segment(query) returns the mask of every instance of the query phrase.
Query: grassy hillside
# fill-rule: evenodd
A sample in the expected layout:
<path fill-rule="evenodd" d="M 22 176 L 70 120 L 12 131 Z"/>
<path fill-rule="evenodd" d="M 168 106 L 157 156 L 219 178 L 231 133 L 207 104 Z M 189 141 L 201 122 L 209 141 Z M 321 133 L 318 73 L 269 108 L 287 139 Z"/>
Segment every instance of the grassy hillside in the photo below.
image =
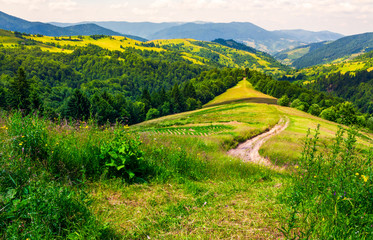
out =
<path fill-rule="evenodd" d="M 223 104 L 234 102 L 239 102 L 243 101 L 248 102 L 260 103 L 277 104 L 277 99 L 268 95 L 267 95 L 255 90 L 252 86 L 251 83 L 245 79 L 240 82 L 234 87 L 230 89 L 229 89 L 224 93 L 216 97 L 211 101 L 204 105 L 204 107 L 206 107 Z"/>
<path fill-rule="evenodd" d="M 337 60 L 333 62 L 328 64 L 318 65 L 297 70 L 290 71 L 284 79 L 288 79 L 286 77 L 290 80 L 303 80 L 310 81 L 318 79 L 320 77 L 326 77 L 333 74 L 339 73 L 344 74 L 348 72 L 352 74 L 356 72 L 364 70 L 371 71 L 373 70 L 373 57 L 372 55 L 373 51 L 369 52 L 361 55 L 353 59 L 342 61 Z"/>
<path fill-rule="evenodd" d="M 257 70 L 268 73 L 280 73 L 286 71 L 286 67 L 281 65 L 271 57 L 269 58 L 267 55 L 260 52 L 254 53 L 225 46 L 212 42 L 198 41 L 190 39 L 179 39 L 177 40 L 155 40 L 150 42 L 148 46 L 159 46 L 162 48 L 176 50 L 183 52 L 188 57 L 193 58 L 197 63 L 209 64 L 217 66 L 236 67 L 243 68 L 241 67 Z"/>
<path fill-rule="evenodd" d="M 304 182 L 297 180 L 297 169 L 305 167 L 299 159 L 306 137 L 307 128 L 321 124 L 318 148 L 331 144 L 331 137 L 337 130 L 337 125 L 290 108 L 256 103 L 237 103 L 216 106 L 154 119 L 131 127 L 119 125 L 99 127 L 90 121 L 69 123 L 64 121 L 51 122 L 32 116 L 24 117 L 19 113 L 0 116 L 1 146 L 4 152 L 0 156 L 0 162 L 3 167 L 0 177 L 0 190 L 8 192 L 0 202 L 0 236 L 4 238 L 71 238 L 78 235 L 82 238 L 125 239 L 148 238 L 176 239 L 201 238 L 223 239 L 227 238 L 276 239 L 287 238 L 289 233 L 298 234 L 309 226 L 300 222 L 295 228 L 288 228 L 288 219 L 292 219 L 291 204 L 287 204 L 288 196 L 301 196 L 290 192 L 295 183 Z M 240 142 L 264 132 L 275 125 L 283 117 L 290 118 L 290 126 L 286 131 L 271 139 L 260 152 L 275 164 L 289 166 L 287 170 L 281 172 L 262 166 L 244 162 L 226 154 L 227 150 L 234 147 Z M 313 222 L 322 216 L 321 226 L 309 232 L 316 239 L 322 226 L 341 226 L 345 222 L 345 213 L 337 225 L 330 213 L 337 209 L 341 211 L 346 207 L 323 201 L 323 211 L 316 214 L 300 214 L 299 217 L 309 216 Z M 371 177 L 361 169 L 354 168 L 350 174 L 363 185 L 358 189 L 366 191 L 371 185 Z M 318 193 L 323 191 L 322 185 L 325 181 L 334 182 L 330 177 L 333 172 L 317 173 L 306 171 L 312 175 L 310 184 L 319 184 Z M 371 209 L 358 206 L 363 212 L 353 215 L 354 230 L 359 230 L 367 225 L 354 219 L 370 218 Z M 357 148 L 349 150 L 365 150 L 372 146 L 372 134 L 360 133 Z M 338 183 L 344 182 L 344 190 L 350 198 L 356 186 L 346 186 L 343 179 L 335 178 Z M 248 90 L 242 81 L 233 92 Z M 342 148 L 336 155 L 341 156 L 347 152 Z M 305 199 L 320 203 L 313 196 Z M 315 211 L 310 205 L 305 205 L 305 209 Z M 327 196 L 334 194 L 326 187 Z M 356 178 L 355 171 L 365 177 Z M 369 200 L 357 199 L 365 204 Z M 305 193 L 301 188 L 296 193 Z M 358 236 L 366 236 L 364 231 Z M 47 216 L 59 216 L 56 219 Z"/>
<path fill-rule="evenodd" d="M 0 34 L 0 42 L 5 46 L 17 46 L 24 45 L 20 42 L 30 41 L 35 41 L 32 45 L 26 47 L 38 46 L 45 50 L 71 53 L 77 47 L 83 47 L 92 44 L 113 51 L 123 51 L 129 48 L 161 52 L 162 51 L 172 51 L 181 53 L 184 59 L 196 64 L 217 67 L 225 67 L 248 68 L 255 69 L 263 72 L 277 74 L 285 73 L 286 67 L 282 65 L 268 55 L 258 51 L 254 53 L 236 49 L 215 43 L 199 41 L 188 39 L 164 40 L 156 40 L 148 42 L 142 42 L 125 37 L 117 36 L 104 36 L 100 35 L 86 36 L 60 37 L 52 37 L 36 35 L 20 36 L 10 39 L 6 36 L 11 35 L 14 37 L 13 33 L 3 30 Z"/>

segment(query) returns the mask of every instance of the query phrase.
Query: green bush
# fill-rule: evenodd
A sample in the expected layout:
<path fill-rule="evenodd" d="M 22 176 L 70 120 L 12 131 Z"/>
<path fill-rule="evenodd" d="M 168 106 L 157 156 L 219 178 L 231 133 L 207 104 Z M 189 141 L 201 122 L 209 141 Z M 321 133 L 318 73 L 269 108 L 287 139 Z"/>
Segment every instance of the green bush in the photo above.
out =
<path fill-rule="evenodd" d="M 138 137 L 135 138 L 125 131 L 119 130 L 114 131 L 114 138 L 109 141 L 102 143 L 100 150 L 100 157 L 107 169 L 109 174 L 114 176 L 123 177 L 128 180 L 131 180 L 135 178 L 140 178 L 145 176 L 146 168 L 144 164 L 143 157 L 143 153 L 139 147 L 141 143 Z"/>
<path fill-rule="evenodd" d="M 278 99 L 278 104 L 281 106 L 289 106 L 290 102 L 290 100 L 288 96 L 287 95 L 283 95 L 282 97 Z"/>
<path fill-rule="evenodd" d="M 286 226 L 283 226 L 282 231 L 288 239 L 373 239 L 373 180 L 373 169 L 372 164 L 373 156 L 373 152 L 366 155 L 360 155 L 355 151 L 356 137 L 356 130 L 349 130 L 344 138 L 344 130 L 340 129 L 336 135 L 333 145 L 328 148 L 327 152 L 321 152 L 318 146 L 319 136 L 318 128 L 313 138 L 307 138 L 302 155 L 296 168 L 292 186 L 287 189 L 284 200 L 288 205 L 290 215 Z"/>
<path fill-rule="evenodd" d="M 75 192 L 58 184 L 51 182 L 38 181 L 25 186 L 17 186 L 14 188 L 10 188 L 0 194 L 0 206 L 2 210 L 0 213 L 0 238 L 9 239 L 35 239 L 78 238 L 82 239 L 91 238 L 91 239 L 99 237 L 101 231 L 93 215 L 88 211 L 87 207 L 89 203 L 84 194 Z"/>

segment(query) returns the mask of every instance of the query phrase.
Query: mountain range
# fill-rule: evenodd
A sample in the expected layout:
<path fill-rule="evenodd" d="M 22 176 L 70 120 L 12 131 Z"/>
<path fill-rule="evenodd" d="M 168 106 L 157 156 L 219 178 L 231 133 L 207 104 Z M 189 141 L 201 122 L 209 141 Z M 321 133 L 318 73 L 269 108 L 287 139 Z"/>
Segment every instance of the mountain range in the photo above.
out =
<path fill-rule="evenodd" d="M 244 43 L 247 45 L 266 52 L 273 53 L 294 47 L 320 41 L 333 40 L 343 37 L 343 35 L 327 31 L 315 32 L 303 30 L 283 30 L 269 31 L 254 24 L 247 22 L 215 23 L 207 22 L 192 22 L 188 23 L 174 22 L 162 23 L 140 22 L 90 22 L 98 25 L 118 32 L 122 34 L 129 34 L 139 36 L 149 40 L 162 39 L 170 39 L 191 38 L 196 40 L 211 41 L 218 38 L 229 39 Z M 75 25 L 71 23 L 54 23 L 54 25 L 63 27 Z M 84 24 L 89 22 L 83 22 L 75 24 Z"/>
<path fill-rule="evenodd" d="M 97 35 L 95 34 L 125 36 L 137 40 L 144 41 L 145 39 L 135 36 L 123 34 L 114 31 L 109 29 L 105 28 L 93 23 L 79 24 L 69 26 L 61 27 L 53 25 L 48 23 L 36 22 L 32 22 L 19 18 L 12 16 L 0 11 L 0 29 L 15 31 L 31 34 L 40 34 L 48 36 L 63 36 L 86 35 Z"/>

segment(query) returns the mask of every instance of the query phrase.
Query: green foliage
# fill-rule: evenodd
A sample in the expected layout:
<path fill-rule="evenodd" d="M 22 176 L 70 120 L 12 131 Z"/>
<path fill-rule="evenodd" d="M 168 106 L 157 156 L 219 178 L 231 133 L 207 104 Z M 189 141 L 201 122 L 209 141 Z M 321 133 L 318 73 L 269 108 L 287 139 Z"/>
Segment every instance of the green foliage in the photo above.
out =
<path fill-rule="evenodd" d="M 87 209 L 88 200 L 82 192 L 77 192 L 53 182 L 38 181 L 34 181 L 24 186 L 16 186 L 8 187 L 4 192 L 0 193 L 0 207 L 2 208 L 0 214 L 0 237 L 6 239 L 39 239 L 94 238 L 98 238 L 101 234 L 102 228 L 99 227 L 94 217 Z M 6 177 L 7 173 L 10 178 L 11 176 L 7 168 L 0 176 L 0 184 Z"/>
<path fill-rule="evenodd" d="M 11 108 L 17 109 L 21 109 L 27 112 L 29 112 L 30 108 L 30 97 L 31 85 L 30 80 L 27 79 L 26 74 L 23 68 L 19 68 L 15 79 L 9 83 L 9 99 L 8 101 Z"/>
<path fill-rule="evenodd" d="M 286 191 L 284 199 L 289 208 L 289 217 L 287 225 L 283 226 L 282 230 L 286 238 L 293 239 L 370 239 L 372 235 L 373 208 L 372 187 L 373 170 L 372 165 L 373 156 L 372 152 L 369 154 L 358 156 L 355 151 L 356 139 L 356 130 L 348 130 L 347 137 L 344 138 L 345 131 L 341 129 L 337 133 L 333 144 L 327 148 L 327 152 L 320 150 L 319 143 L 319 133 L 318 128 L 313 138 L 308 137 L 305 143 L 303 152 L 296 169 L 293 179 L 293 184 Z"/>
<path fill-rule="evenodd" d="M 109 141 L 102 144 L 100 148 L 100 158 L 104 163 L 108 171 L 109 175 L 115 176 L 122 177 L 128 180 L 138 179 L 146 175 L 146 170 L 143 163 L 143 153 L 139 147 L 141 143 L 139 139 L 135 139 L 129 136 L 129 134 L 122 130 L 118 130 L 114 132 L 114 138 Z"/>
<path fill-rule="evenodd" d="M 67 116 L 70 116 L 77 120 L 82 120 L 90 118 L 89 117 L 90 111 L 90 104 L 89 100 L 79 89 L 75 89 L 71 97 L 68 99 L 67 104 Z"/>
<path fill-rule="evenodd" d="M 309 113 L 316 116 L 319 116 L 321 112 L 321 109 L 319 105 L 315 103 L 313 104 L 309 107 L 308 112 Z"/>
<path fill-rule="evenodd" d="M 149 110 L 146 115 L 146 120 L 150 120 L 156 118 L 160 116 L 160 113 L 158 109 L 152 108 L 150 109 Z"/>
<path fill-rule="evenodd" d="M 10 145 L 12 148 L 12 152 L 25 156 L 32 161 L 41 163 L 45 161 L 49 156 L 48 145 L 49 141 L 48 136 L 48 127 L 43 119 L 39 119 L 38 116 L 28 115 L 23 117 L 20 112 L 15 112 L 12 116 L 8 118 L 8 134 L 11 139 Z"/>
<path fill-rule="evenodd" d="M 290 99 L 289 98 L 286 94 L 284 95 L 280 98 L 278 100 L 278 104 L 281 106 L 289 106 L 290 102 Z"/>

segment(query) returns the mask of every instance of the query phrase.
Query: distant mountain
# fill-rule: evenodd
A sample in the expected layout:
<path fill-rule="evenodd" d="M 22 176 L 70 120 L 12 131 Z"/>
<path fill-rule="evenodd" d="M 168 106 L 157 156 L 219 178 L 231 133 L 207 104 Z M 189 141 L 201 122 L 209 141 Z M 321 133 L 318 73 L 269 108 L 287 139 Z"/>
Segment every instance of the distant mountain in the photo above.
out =
<path fill-rule="evenodd" d="M 343 36 L 339 34 L 325 31 L 321 32 L 315 32 L 303 30 L 288 30 L 268 31 L 251 23 L 245 22 L 220 23 L 202 22 L 181 23 L 179 22 L 160 23 L 142 22 L 91 22 L 103 27 L 125 34 L 130 34 L 153 40 L 158 39 L 170 39 L 191 38 L 196 40 L 211 41 L 218 38 L 227 39 L 232 39 L 257 49 L 271 53 L 275 53 L 287 49 L 314 42 L 335 40 Z M 64 27 L 73 25 L 66 23 L 52 23 L 55 25 Z"/>
<path fill-rule="evenodd" d="M 98 34 L 114 36 L 112 35 L 124 36 L 138 40 L 142 41 L 146 40 L 139 37 L 129 35 L 125 35 L 102 27 L 95 24 L 81 24 L 72 26 L 64 27 L 59 27 L 51 24 L 38 22 L 30 22 L 7 14 L 0 11 L 0 29 L 22 32 L 32 34 L 40 34 L 48 36 L 63 36 L 86 35 L 94 35 Z"/>
<path fill-rule="evenodd" d="M 192 38 L 198 40 L 210 41 L 217 38 L 230 39 L 244 43 L 247 45 L 266 52 L 273 53 L 301 45 L 302 45 L 316 41 L 335 40 L 343 36 L 342 35 L 329 32 L 314 32 L 302 30 L 290 30 L 268 31 L 251 23 L 234 22 L 230 23 L 207 23 L 203 24 L 189 23 L 164 29 L 146 37 L 149 39 L 163 39 L 186 38 Z"/>
<path fill-rule="evenodd" d="M 340 60 L 352 58 L 366 52 L 373 50 L 373 32 L 371 33 L 367 33 L 349 36 L 342 38 L 328 44 L 326 44 L 314 50 L 295 60 L 292 65 L 298 68 L 301 68 L 321 64 L 328 63 L 336 60 Z"/>
<path fill-rule="evenodd" d="M 344 37 L 342 34 L 330 32 L 331 31 L 323 31 L 315 32 L 298 29 L 296 30 L 277 30 L 273 31 L 273 33 L 277 33 L 281 36 L 288 36 L 288 38 L 291 38 L 298 41 L 308 43 L 313 43 L 326 41 L 335 40 Z"/>

